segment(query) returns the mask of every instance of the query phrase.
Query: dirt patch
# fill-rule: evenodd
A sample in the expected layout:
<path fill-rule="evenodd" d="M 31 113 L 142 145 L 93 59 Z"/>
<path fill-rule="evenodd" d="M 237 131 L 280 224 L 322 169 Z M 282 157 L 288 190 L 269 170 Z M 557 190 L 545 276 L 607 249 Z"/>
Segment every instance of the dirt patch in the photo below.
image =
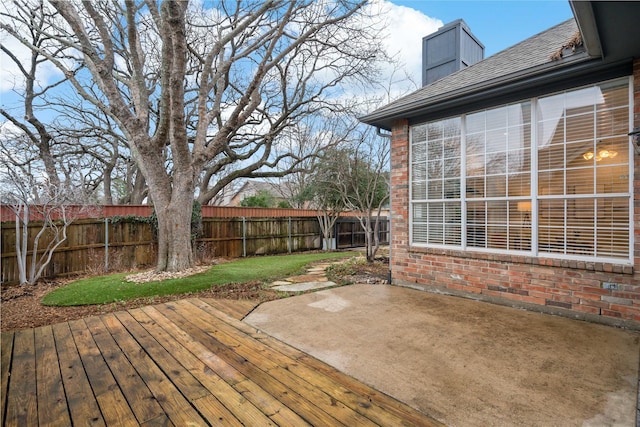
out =
<path fill-rule="evenodd" d="M 334 282 L 342 285 L 358 283 L 359 284 L 384 284 L 388 282 L 389 264 L 389 258 L 382 257 L 369 264 L 361 258 L 340 263 L 330 266 L 327 271 L 327 277 Z"/>

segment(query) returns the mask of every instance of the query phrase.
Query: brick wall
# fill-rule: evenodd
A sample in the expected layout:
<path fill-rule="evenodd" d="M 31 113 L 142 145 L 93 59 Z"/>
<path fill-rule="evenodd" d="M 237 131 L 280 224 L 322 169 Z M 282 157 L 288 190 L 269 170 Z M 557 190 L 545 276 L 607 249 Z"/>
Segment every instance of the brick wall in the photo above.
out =
<path fill-rule="evenodd" d="M 635 154 L 634 173 L 634 266 L 589 262 L 584 262 L 511 255 L 496 255 L 476 252 L 409 247 L 409 189 L 408 185 L 409 155 L 409 128 L 407 120 L 397 120 L 393 127 L 391 160 L 392 164 L 392 219 L 391 266 L 393 283 L 436 292 L 469 297 L 496 303 L 514 306 L 640 330 L 640 155 Z M 640 126 L 640 59 L 634 62 L 634 126 Z M 618 289 L 604 289 L 603 282 L 615 282 Z"/>

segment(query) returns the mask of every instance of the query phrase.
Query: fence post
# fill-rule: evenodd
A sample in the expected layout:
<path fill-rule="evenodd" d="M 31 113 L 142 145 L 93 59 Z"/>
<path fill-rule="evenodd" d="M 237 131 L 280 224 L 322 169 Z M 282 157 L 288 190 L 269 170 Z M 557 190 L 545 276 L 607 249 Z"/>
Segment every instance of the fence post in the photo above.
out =
<path fill-rule="evenodd" d="M 288 217 L 288 253 L 291 254 L 292 252 L 292 245 L 293 247 L 292 238 L 292 221 L 291 217 Z"/>
<path fill-rule="evenodd" d="M 246 221 L 245 217 L 242 217 L 242 239 L 243 253 L 243 257 L 246 257 Z"/>
<path fill-rule="evenodd" d="M 105 218 L 105 260 L 104 258 L 105 271 L 106 273 L 109 269 L 109 250 L 108 252 L 109 244 L 109 222 L 108 218 Z"/>

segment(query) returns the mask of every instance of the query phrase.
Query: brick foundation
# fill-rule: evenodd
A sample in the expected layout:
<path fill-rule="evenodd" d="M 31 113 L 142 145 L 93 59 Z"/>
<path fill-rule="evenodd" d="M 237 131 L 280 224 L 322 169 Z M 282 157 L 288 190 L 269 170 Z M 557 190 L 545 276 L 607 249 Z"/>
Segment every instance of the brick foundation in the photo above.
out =
<path fill-rule="evenodd" d="M 514 306 L 640 330 L 640 154 L 634 154 L 634 266 L 603 263 L 562 260 L 513 255 L 499 255 L 480 252 L 409 247 L 409 126 L 407 120 L 397 120 L 393 127 L 391 159 L 392 217 L 391 267 L 393 283 L 436 292 L 479 299 L 495 303 Z M 640 58 L 634 61 L 634 127 L 640 126 Z M 616 283 L 616 289 L 605 289 L 604 282 Z"/>

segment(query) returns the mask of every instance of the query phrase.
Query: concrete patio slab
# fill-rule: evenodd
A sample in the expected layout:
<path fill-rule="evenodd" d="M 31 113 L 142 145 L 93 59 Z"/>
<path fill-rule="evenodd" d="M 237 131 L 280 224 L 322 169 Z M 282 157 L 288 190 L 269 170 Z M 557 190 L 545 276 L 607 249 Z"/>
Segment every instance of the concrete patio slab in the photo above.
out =
<path fill-rule="evenodd" d="M 448 425 L 467 426 L 511 425 L 564 426 L 634 426 L 636 422 L 640 352 L 640 334 L 611 327 L 389 285 L 350 285 L 268 302 L 258 307 L 243 321 L 432 416 Z"/>

